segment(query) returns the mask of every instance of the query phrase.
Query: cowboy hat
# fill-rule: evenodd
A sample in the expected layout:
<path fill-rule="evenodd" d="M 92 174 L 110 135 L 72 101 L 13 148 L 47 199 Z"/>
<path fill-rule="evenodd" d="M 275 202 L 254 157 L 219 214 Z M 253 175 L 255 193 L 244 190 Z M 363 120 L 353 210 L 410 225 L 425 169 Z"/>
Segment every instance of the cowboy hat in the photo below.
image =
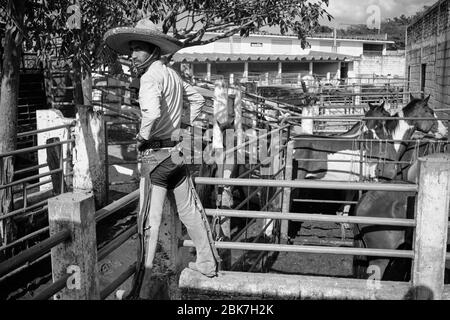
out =
<path fill-rule="evenodd" d="M 141 19 L 136 23 L 135 27 L 119 27 L 111 29 L 105 33 L 104 40 L 111 49 L 122 55 L 130 55 L 131 53 L 129 46 L 129 41 L 143 41 L 158 46 L 161 50 L 161 54 L 163 55 L 175 52 L 182 48 L 182 42 L 160 31 L 154 23 L 147 19 Z"/>

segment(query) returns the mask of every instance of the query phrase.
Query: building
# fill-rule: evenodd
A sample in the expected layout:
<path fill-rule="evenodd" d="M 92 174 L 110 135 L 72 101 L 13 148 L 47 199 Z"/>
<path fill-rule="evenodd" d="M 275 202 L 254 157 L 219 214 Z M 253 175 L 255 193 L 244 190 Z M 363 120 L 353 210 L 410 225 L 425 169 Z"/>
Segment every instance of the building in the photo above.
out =
<path fill-rule="evenodd" d="M 406 59 L 406 74 L 409 85 L 409 90 L 415 92 L 421 92 L 425 95 L 431 94 L 429 105 L 433 108 L 438 109 L 448 107 L 450 103 L 450 41 L 449 0 L 440 0 L 413 21 L 407 28 Z"/>
<path fill-rule="evenodd" d="M 394 76 L 403 77 L 405 73 L 404 68 L 404 52 L 392 54 L 386 50 L 387 44 L 394 42 L 387 40 L 387 35 L 375 35 L 348 37 L 333 36 L 333 34 L 318 34 L 307 39 L 311 47 L 303 49 L 300 40 L 295 36 L 285 36 L 269 34 L 252 34 L 247 37 L 234 36 L 216 41 L 202 46 L 196 46 L 182 49 L 174 56 L 174 60 L 181 71 L 188 69 L 190 73 L 198 77 L 209 79 L 219 76 L 226 78 L 239 79 L 243 81 L 277 79 L 283 81 L 288 78 L 296 82 L 298 78 L 311 74 L 328 79 L 341 79 L 372 76 Z M 205 35 L 205 40 L 213 38 L 216 34 L 210 33 Z"/>

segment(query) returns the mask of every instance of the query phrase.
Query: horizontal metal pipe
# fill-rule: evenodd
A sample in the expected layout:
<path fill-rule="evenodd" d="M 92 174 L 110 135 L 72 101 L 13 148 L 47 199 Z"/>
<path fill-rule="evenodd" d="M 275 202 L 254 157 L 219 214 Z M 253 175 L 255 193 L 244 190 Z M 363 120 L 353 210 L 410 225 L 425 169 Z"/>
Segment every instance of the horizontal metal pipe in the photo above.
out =
<path fill-rule="evenodd" d="M 7 244 L 1 247 L 0 246 L 0 251 L 3 251 L 16 245 L 19 243 L 23 242 L 36 236 L 49 231 L 49 227 L 45 227 L 41 229 L 26 235 L 26 236 L 23 237 L 18 239 L 13 242 Z"/>
<path fill-rule="evenodd" d="M 119 145 L 132 145 L 136 144 L 136 141 L 135 140 L 132 140 L 128 141 L 118 141 L 112 142 L 108 141 L 108 146 Z"/>
<path fill-rule="evenodd" d="M 358 201 L 348 201 L 330 200 L 311 199 L 293 199 L 293 202 L 299 202 L 304 203 L 302 202 L 309 203 L 321 203 L 338 204 L 358 204 Z"/>
<path fill-rule="evenodd" d="M 112 162 L 108 163 L 109 166 L 116 165 L 134 164 L 137 164 L 142 162 L 143 161 L 139 161 L 135 160 L 136 161 L 120 161 Z"/>
<path fill-rule="evenodd" d="M 416 224 L 414 219 L 403 219 L 389 218 L 367 217 L 346 216 L 326 215 L 316 214 L 294 213 L 269 212 L 254 211 L 236 210 L 214 209 L 205 209 L 207 215 L 211 216 L 215 215 L 229 217 L 245 218 L 266 219 L 274 219 L 298 221 L 307 221 L 339 223 L 352 223 L 370 225 L 381 225 L 392 226 L 411 227 L 415 227 Z"/>
<path fill-rule="evenodd" d="M 71 122 L 71 123 L 53 127 L 41 129 L 25 132 L 19 133 L 17 134 L 17 138 L 19 138 L 45 132 L 56 130 L 70 127 L 75 125 L 76 121 L 75 120 Z"/>
<path fill-rule="evenodd" d="M 62 277 L 50 285 L 34 296 L 32 300 L 47 300 L 51 298 L 54 295 L 59 292 L 66 287 L 67 283 L 67 281 L 71 275 L 72 274 L 64 274 Z"/>
<path fill-rule="evenodd" d="M 65 144 L 71 143 L 76 141 L 73 139 L 69 139 L 62 141 L 48 144 L 37 146 L 21 149 L 8 152 L 0 154 L 0 158 L 4 157 L 11 156 L 23 153 L 27 153 L 39 150 L 44 149 L 55 146 L 59 146 Z"/>
<path fill-rule="evenodd" d="M 341 141 L 364 142 L 371 142 L 380 144 L 389 142 L 390 143 L 418 143 L 422 144 L 429 143 L 433 143 L 450 144 L 450 141 L 446 140 L 429 140 L 431 141 L 425 140 L 405 140 L 383 139 L 384 140 L 376 139 L 357 139 L 341 137 L 334 136 L 329 138 L 323 137 L 318 137 L 305 135 L 301 135 L 306 137 L 293 137 L 292 140 L 297 141 Z"/>
<path fill-rule="evenodd" d="M 195 177 L 195 183 L 199 184 L 216 185 L 244 186 L 269 187 L 296 188 L 324 189 L 347 190 L 385 191 L 402 192 L 418 192 L 418 184 L 405 184 L 362 182 L 334 181 L 325 181 L 305 179 L 288 181 L 282 180 L 256 179 L 233 179 L 219 178 Z"/>
<path fill-rule="evenodd" d="M 137 262 L 135 262 L 135 263 L 131 265 L 113 281 L 104 288 L 100 293 L 100 299 L 103 300 L 105 299 L 116 289 L 124 282 L 136 272 L 136 268 Z"/>
<path fill-rule="evenodd" d="M 215 242 L 215 247 L 218 249 L 232 249 L 237 250 L 260 251 L 268 251 L 291 252 L 302 253 L 325 254 L 350 255 L 374 256 L 381 257 L 414 258 L 413 250 L 402 250 L 380 249 L 353 248 L 333 247 L 307 246 L 286 245 L 280 244 L 246 243 L 221 242 Z M 183 240 L 183 246 L 188 247 L 194 247 L 192 240 Z"/>
<path fill-rule="evenodd" d="M 96 211 L 95 215 L 95 219 L 96 223 L 97 223 L 114 213 L 128 205 L 139 199 L 139 190 L 135 190 L 129 194 Z"/>
<path fill-rule="evenodd" d="M 26 168 L 19 170 L 14 172 L 15 175 L 17 175 L 30 171 L 46 167 L 49 165 L 47 163 L 43 163 L 45 164 L 42 164 Z"/>
<path fill-rule="evenodd" d="M 432 121 L 441 120 L 446 121 L 450 120 L 450 118 L 445 118 L 423 117 L 363 117 L 356 115 L 347 115 L 343 116 L 333 116 L 335 117 L 327 116 L 303 116 L 287 117 L 283 119 L 285 120 L 306 119 L 310 119 L 320 121 L 322 120 L 333 121 L 349 120 L 353 118 L 360 121 L 367 120 L 423 120 L 427 120 Z"/>
<path fill-rule="evenodd" d="M 0 190 L 10 187 L 20 184 L 26 183 L 26 182 L 41 178 L 47 176 L 58 173 L 63 171 L 63 169 L 61 167 L 60 169 L 56 169 L 45 173 L 29 177 L 12 182 L 8 184 L 2 185 L 0 185 Z"/>
<path fill-rule="evenodd" d="M 132 180 L 130 181 L 114 181 L 109 183 L 110 186 L 118 185 L 122 185 L 133 184 L 139 183 L 138 181 Z"/>
<path fill-rule="evenodd" d="M 129 124 L 136 125 L 140 123 L 140 121 L 121 121 L 117 122 L 111 121 L 107 121 L 106 124 L 109 125 L 125 125 Z"/>
<path fill-rule="evenodd" d="M 65 230 L 55 234 L 32 247 L 5 261 L 0 264 L 0 277 L 2 277 L 15 269 L 20 266 L 28 262 L 32 261 L 48 252 L 50 249 L 67 240 L 70 239 L 71 234 L 70 230 Z"/>
<path fill-rule="evenodd" d="M 246 142 L 238 146 L 232 148 L 224 152 L 224 156 L 233 153 L 238 150 L 246 147 L 246 146 L 257 142 L 258 140 L 266 138 L 266 137 L 275 133 L 283 130 L 289 128 L 290 125 L 285 125 L 281 127 L 264 134 Z"/>
<path fill-rule="evenodd" d="M 101 249 L 98 252 L 98 261 L 102 260 L 112 252 L 119 247 L 124 243 L 132 236 L 137 233 L 137 225 L 134 225 L 123 232 L 118 236 L 112 240 L 106 245 Z"/>
<path fill-rule="evenodd" d="M 13 276 L 18 274 L 24 270 L 39 263 L 44 260 L 50 258 L 51 254 L 51 252 L 49 252 L 34 260 L 33 261 L 21 266 L 22 267 L 17 268 L 13 271 L 7 274 L 6 276 L 0 277 L 0 283 L 5 279 Z"/>
<path fill-rule="evenodd" d="M 46 206 L 48 202 L 48 199 L 45 200 L 29 206 L 25 208 L 21 208 L 13 211 L 4 215 L 0 216 L 0 221 L 4 220 L 5 219 L 10 218 L 15 216 L 26 212 L 31 210 L 42 206 Z"/>

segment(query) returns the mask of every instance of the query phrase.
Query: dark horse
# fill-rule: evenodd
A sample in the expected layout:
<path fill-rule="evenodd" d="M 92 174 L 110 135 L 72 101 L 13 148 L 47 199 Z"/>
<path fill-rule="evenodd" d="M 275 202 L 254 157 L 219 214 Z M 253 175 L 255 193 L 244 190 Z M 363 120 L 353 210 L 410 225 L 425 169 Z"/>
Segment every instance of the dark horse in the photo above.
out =
<path fill-rule="evenodd" d="M 414 193 L 402 192 L 368 191 L 361 197 L 356 209 L 356 216 L 392 218 L 414 218 Z M 394 249 L 411 249 L 412 234 L 411 229 L 396 227 L 364 225 L 355 225 L 355 247 Z M 441 140 L 426 140 L 409 143 L 396 143 L 397 160 L 408 163 L 401 164 L 396 178 L 398 183 L 415 182 L 417 177 L 417 157 L 436 152 L 445 152 L 447 144 Z M 360 278 L 367 278 L 366 267 L 375 266 L 379 267 L 383 280 L 408 280 L 411 263 L 411 259 L 395 259 L 367 257 L 355 257 L 354 266 L 355 275 Z M 440 138 L 447 134 L 447 130 L 440 120 L 401 120 L 398 114 L 387 122 L 388 133 L 396 140 L 411 140 L 418 134 L 414 131 L 425 133 L 431 133 Z M 425 99 L 416 99 L 412 97 L 411 101 L 401 112 L 406 117 L 414 117 L 435 118 L 435 114 L 428 104 L 429 96 Z"/>

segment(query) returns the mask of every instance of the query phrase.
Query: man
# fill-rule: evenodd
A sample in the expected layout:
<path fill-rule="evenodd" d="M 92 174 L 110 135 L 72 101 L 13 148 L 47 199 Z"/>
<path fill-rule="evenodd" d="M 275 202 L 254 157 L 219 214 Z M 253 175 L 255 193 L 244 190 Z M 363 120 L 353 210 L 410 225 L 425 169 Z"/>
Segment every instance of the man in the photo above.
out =
<path fill-rule="evenodd" d="M 207 220 L 192 184 L 187 166 L 172 159 L 171 153 L 180 151 L 177 147 L 178 140 L 177 131 L 180 127 L 183 103 L 183 97 L 189 101 L 191 108 L 190 121 L 193 122 L 200 112 L 205 102 L 203 97 L 190 85 L 184 82 L 178 74 L 160 60 L 162 55 L 172 54 L 182 47 L 181 42 L 159 31 L 149 19 L 141 19 L 134 28 L 122 27 L 109 30 L 104 37 L 106 44 L 118 53 L 131 55 L 135 70 L 140 78 L 139 101 L 142 116 L 140 130 L 137 136 L 137 146 L 142 155 L 140 194 L 140 210 L 138 220 L 138 227 L 140 238 L 139 259 L 141 266 L 135 276 L 131 297 L 139 296 L 140 286 L 144 280 L 145 270 L 151 271 L 155 254 L 164 201 L 169 190 L 173 191 L 179 217 L 187 229 L 189 235 L 196 247 L 197 258 L 195 263 L 190 263 L 189 267 L 209 277 L 216 276 L 218 256 L 213 244 Z"/>

